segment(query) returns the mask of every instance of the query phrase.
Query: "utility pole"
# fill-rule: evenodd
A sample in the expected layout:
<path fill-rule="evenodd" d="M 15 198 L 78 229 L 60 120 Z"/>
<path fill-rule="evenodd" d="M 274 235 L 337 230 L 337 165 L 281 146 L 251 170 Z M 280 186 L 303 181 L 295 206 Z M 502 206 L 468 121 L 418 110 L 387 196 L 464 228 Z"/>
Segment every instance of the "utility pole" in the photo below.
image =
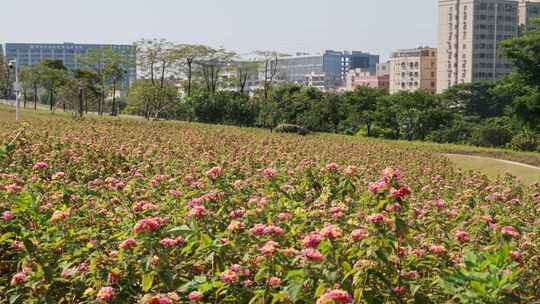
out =
<path fill-rule="evenodd" d="M 16 97 L 16 121 L 20 121 L 20 101 L 19 94 L 20 90 L 19 75 L 19 69 L 18 60 L 14 59 L 9 62 L 9 67 L 12 71 L 14 68 L 15 76 L 15 80 L 14 89 Z"/>

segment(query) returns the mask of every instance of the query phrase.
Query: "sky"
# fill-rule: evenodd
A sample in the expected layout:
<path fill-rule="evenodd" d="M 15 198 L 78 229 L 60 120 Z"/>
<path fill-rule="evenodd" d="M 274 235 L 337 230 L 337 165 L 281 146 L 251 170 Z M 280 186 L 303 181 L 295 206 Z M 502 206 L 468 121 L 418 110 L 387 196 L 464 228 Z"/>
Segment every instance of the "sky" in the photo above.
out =
<path fill-rule="evenodd" d="M 411 48 L 419 46 L 435 46 L 437 37 L 437 0 L 432 0 L 1 0 L 2 6 L 0 20 L 0 43 L 11 42 L 28 42 L 59 43 L 63 42 L 86 43 L 132 43 L 142 38 L 164 38 L 174 42 L 204 44 L 216 47 L 222 46 L 242 54 L 257 50 L 273 50 L 293 54 L 297 52 L 319 53 L 327 49 L 368 51 L 387 58 L 391 52 L 401 48 Z"/>

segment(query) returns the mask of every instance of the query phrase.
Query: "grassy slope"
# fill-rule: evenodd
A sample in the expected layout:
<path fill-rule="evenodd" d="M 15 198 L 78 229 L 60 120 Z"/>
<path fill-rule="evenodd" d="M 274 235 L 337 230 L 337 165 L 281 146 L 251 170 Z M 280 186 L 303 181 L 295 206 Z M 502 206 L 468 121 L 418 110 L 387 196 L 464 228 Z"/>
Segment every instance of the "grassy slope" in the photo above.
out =
<path fill-rule="evenodd" d="M 424 149 L 443 154 L 456 154 L 465 155 L 461 157 L 457 156 L 450 157 L 453 163 L 458 167 L 467 170 L 477 170 L 493 178 L 508 172 L 519 177 L 524 183 L 530 183 L 540 181 L 540 177 L 537 170 L 499 162 L 495 160 L 486 160 L 466 157 L 466 155 L 470 155 L 513 161 L 540 167 L 540 153 L 530 152 L 519 152 L 510 150 L 475 147 L 471 146 L 447 144 L 441 144 L 422 142 L 397 141 L 369 138 L 361 138 L 367 142 L 384 142 L 388 144 L 409 147 Z M 23 120 L 25 116 L 43 119 L 51 114 L 45 116 L 41 114 L 50 113 L 47 111 L 22 110 Z M 0 104 L 0 111 L 4 113 L 12 113 L 14 120 L 14 108 Z M 72 114 L 63 112 L 59 110 L 55 112 L 54 116 L 71 116 Z M 321 134 L 321 136 L 336 136 L 331 134 Z M 109 117 L 102 118 L 103 119 L 114 119 Z M 123 118 L 133 118 L 130 116 Z M 97 118 L 94 114 L 92 116 Z"/>
<path fill-rule="evenodd" d="M 502 176 L 506 173 L 509 173 L 517 177 L 522 182 L 526 184 L 531 184 L 536 182 L 540 182 L 540 169 L 535 169 L 518 165 L 505 163 L 497 160 L 484 158 L 473 158 L 462 155 L 448 155 L 448 157 L 456 166 L 465 170 L 470 170 L 479 171 L 485 174 L 491 178 L 495 178 Z"/>

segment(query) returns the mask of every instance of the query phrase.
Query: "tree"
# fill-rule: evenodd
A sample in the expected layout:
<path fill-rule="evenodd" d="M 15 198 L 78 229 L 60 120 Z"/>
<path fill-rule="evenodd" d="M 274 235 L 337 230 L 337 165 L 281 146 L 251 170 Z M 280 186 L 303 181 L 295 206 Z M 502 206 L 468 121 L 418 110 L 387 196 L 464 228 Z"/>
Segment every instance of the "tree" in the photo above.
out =
<path fill-rule="evenodd" d="M 278 68 L 279 58 L 285 55 L 272 51 L 256 51 L 255 54 L 261 58 L 261 62 L 263 75 L 263 84 L 264 100 L 268 101 L 271 88 L 278 73 Z"/>
<path fill-rule="evenodd" d="M 516 68 L 515 73 L 508 84 L 512 87 L 514 92 L 519 91 L 513 98 L 512 108 L 515 115 L 525 127 L 538 131 L 540 128 L 540 29 L 527 31 L 521 36 L 507 40 L 502 42 L 501 46 L 505 54 Z"/>
<path fill-rule="evenodd" d="M 512 100 L 508 98 L 501 90 L 497 90 L 498 83 L 483 81 L 455 85 L 449 88 L 441 97 L 446 102 L 449 107 L 463 115 L 475 117 L 482 119 L 499 116 L 503 114 L 505 110 Z"/>
<path fill-rule="evenodd" d="M 163 88 L 157 86 L 148 79 L 142 79 L 134 82 L 127 97 L 128 103 L 126 110 L 127 113 L 135 114 L 143 116 L 147 119 L 165 117 L 169 117 L 170 113 L 174 112 L 174 107 L 177 103 L 178 96 L 176 87 L 166 83 Z M 158 99 L 155 98 L 157 94 L 162 96 Z M 162 93 L 157 93 L 158 90 Z"/>
<path fill-rule="evenodd" d="M 106 67 L 105 73 L 107 77 L 111 79 L 112 83 L 112 98 L 111 115 L 113 116 L 117 116 L 118 114 L 118 110 L 116 102 L 116 93 L 118 85 L 118 83 L 123 81 L 127 73 L 127 72 L 121 65 L 117 64 L 111 64 Z"/>
<path fill-rule="evenodd" d="M 84 111 L 87 115 L 89 107 L 89 101 L 94 99 L 99 101 L 100 95 L 100 91 L 98 87 L 101 81 L 100 77 L 96 71 L 92 69 L 86 68 L 81 69 L 77 69 L 73 71 L 74 78 L 79 81 L 79 83 L 82 89 L 81 96 L 83 101 L 84 107 Z"/>
<path fill-rule="evenodd" d="M 61 60 L 44 59 L 40 64 L 41 78 L 43 82 L 44 86 L 48 90 L 50 110 L 53 111 L 55 104 L 55 95 L 57 88 L 63 84 L 67 78 L 67 73 L 66 69 Z"/>
<path fill-rule="evenodd" d="M 181 44 L 174 46 L 172 52 L 172 56 L 179 64 L 181 71 L 179 74 L 182 74 L 184 68 L 186 69 L 185 71 L 187 78 L 187 96 L 190 97 L 192 93 L 192 85 L 194 65 L 198 59 L 207 56 L 211 49 L 209 47 L 202 45 Z"/>
<path fill-rule="evenodd" d="M 27 97 L 27 90 L 30 89 L 32 90 L 33 99 L 34 105 L 34 109 L 37 109 L 38 89 L 41 83 L 43 82 L 42 77 L 42 70 L 43 70 L 41 65 L 34 65 L 30 66 L 23 66 L 20 71 L 20 80 L 22 85 L 23 91 L 23 104 L 26 109 Z"/>
<path fill-rule="evenodd" d="M 89 68 L 94 70 L 99 77 L 100 81 L 99 85 L 100 89 L 100 97 L 98 103 L 98 114 L 102 116 L 104 112 L 107 87 L 108 84 L 113 84 L 115 92 L 117 84 L 120 80 L 116 79 L 117 75 L 116 72 L 120 69 L 126 70 L 130 65 L 134 64 L 131 59 L 131 54 L 117 52 L 111 47 L 105 47 L 103 48 L 90 49 L 87 53 L 77 56 L 77 61 Z M 114 115 L 114 104 L 110 113 Z M 115 97 L 113 95 L 113 102 L 115 101 Z"/>
<path fill-rule="evenodd" d="M 136 43 L 138 62 L 138 66 L 142 73 L 144 79 L 149 79 L 153 87 L 151 91 L 153 93 L 152 102 L 151 102 L 153 109 L 161 109 L 157 111 L 145 112 L 148 114 L 153 113 L 154 115 L 158 115 L 164 107 L 164 104 L 169 96 L 171 89 L 169 85 L 166 85 L 166 77 L 174 72 L 172 69 L 177 58 L 174 51 L 172 43 L 169 42 L 163 39 L 155 39 L 151 40 L 143 39 Z"/>
<path fill-rule="evenodd" d="M 386 94 L 381 90 L 362 86 L 357 88 L 352 92 L 348 92 L 343 95 L 343 105 L 341 108 L 342 112 L 342 116 L 344 120 L 342 124 L 342 129 L 350 130 L 352 133 L 356 133 L 360 125 L 366 125 L 367 136 L 371 136 L 371 128 L 375 118 L 375 113 L 378 100 Z"/>
<path fill-rule="evenodd" d="M 258 62 L 246 60 L 238 60 L 240 61 L 235 61 L 234 65 L 236 70 L 236 79 L 238 90 L 241 95 L 244 95 L 246 87 L 248 80 L 252 79 L 258 72 L 259 66 Z"/>
<path fill-rule="evenodd" d="M 7 97 L 10 95 L 11 89 L 11 74 L 4 56 L 0 52 L 0 98 L 3 97 Z"/>
<path fill-rule="evenodd" d="M 217 49 L 210 49 L 208 53 L 197 62 L 200 68 L 200 71 L 207 91 L 211 94 L 215 94 L 217 90 L 220 79 L 224 70 L 229 67 L 235 55 L 235 53 L 222 48 Z"/>
<path fill-rule="evenodd" d="M 501 43 L 501 47 L 503 51 L 516 68 L 516 72 L 521 76 L 526 84 L 538 88 L 540 87 L 540 29 L 532 30 L 526 32 L 520 36 L 506 40 Z"/>

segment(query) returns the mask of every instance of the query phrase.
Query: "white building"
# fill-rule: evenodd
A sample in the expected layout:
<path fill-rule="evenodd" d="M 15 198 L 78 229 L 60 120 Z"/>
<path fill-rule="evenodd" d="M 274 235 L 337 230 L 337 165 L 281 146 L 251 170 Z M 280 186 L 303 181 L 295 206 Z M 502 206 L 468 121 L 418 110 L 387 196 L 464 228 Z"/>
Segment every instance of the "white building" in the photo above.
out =
<path fill-rule="evenodd" d="M 441 93 L 453 85 L 483 80 L 493 81 L 511 72 L 513 68 L 511 64 L 503 55 L 499 47 L 500 42 L 518 35 L 518 1 L 512 0 L 439 0 L 439 26 L 437 91 Z"/>

